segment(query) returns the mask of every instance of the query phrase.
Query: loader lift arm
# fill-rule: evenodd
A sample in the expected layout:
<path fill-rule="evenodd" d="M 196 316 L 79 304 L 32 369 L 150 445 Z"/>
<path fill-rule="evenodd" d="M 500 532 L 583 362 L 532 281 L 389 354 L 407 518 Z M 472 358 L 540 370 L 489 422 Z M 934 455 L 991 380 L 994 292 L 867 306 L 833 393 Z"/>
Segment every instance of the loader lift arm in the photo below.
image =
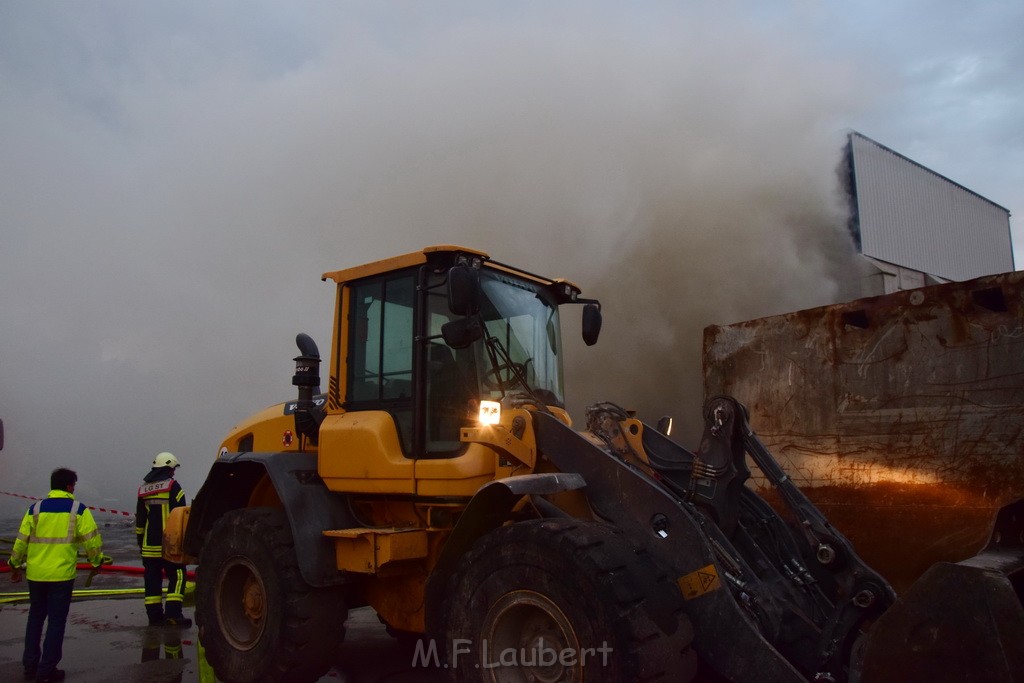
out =
<path fill-rule="evenodd" d="M 730 680 L 803 680 L 810 678 L 839 681 L 848 679 L 852 648 L 866 622 L 883 611 L 895 596 L 886 582 L 857 558 L 851 546 L 789 480 L 747 424 L 744 407 L 734 399 L 721 397 L 707 403 L 705 434 L 697 454 L 685 450 L 655 430 L 635 420 L 624 422 L 625 412 L 605 403 L 588 409 L 588 427 L 608 445 L 603 449 L 543 414 L 534 414 L 539 448 L 560 470 L 579 473 L 587 481 L 587 498 L 597 517 L 644 538 L 676 578 L 685 602 L 681 606 L 695 625 L 695 646 L 703 662 Z M 745 460 L 747 452 L 785 492 L 794 521 L 789 524 L 743 483 L 749 475 Z M 642 435 L 642 448 L 634 448 L 617 432 L 619 428 Z M 819 548 L 827 543 L 835 550 L 830 555 Z"/>
<path fill-rule="evenodd" d="M 823 575 L 834 582 L 829 591 L 838 598 L 830 616 L 825 621 L 819 643 L 819 665 L 824 670 L 845 666 L 860 628 L 869 618 L 880 614 L 896 601 L 896 594 L 886 580 L 860 559 L 851 542 L 835 528 L 785 472 L 749 424 L 749 413 L 744 405 L 732 397 L 720 396 L 709 399 L 704 410 L 706 430 L 701 450 L 730 449 L 738 460 L 747 454 L 777 491 L 791 513 L 795 540 L 805 542 L 801 549 L 805 565 L 815 570 L 803 573 L 802 581 L 816 581 Z"/>
<path fill-rule="evenodd" d="M 1024 515 L 1024 499 L 1004 507 L 997 516 L 988 544 L 975 556 L 958 563 L 937 563 L 898 600 L 888 583 L 858 557 L 850 543 L 792 481 L 750 427 L 744 405 L 729 397 L 715 397 L 705 405 L 705 435 L 696 455 L 677 448 L 656 430 L 645 429 L 643 442 L 656 470 L 661 462 L 663 482 L 727 532 L 731 546 L 755 567 L 769 537 L 782 538 L 783 551 L 798 551 L 806 572 L 790 559 L 780 563 L 773 552 L 765 555 L 824 610 L 824 618 L 816 618 L 817 646 L 809 669 L 803 646 L 779 638 L 771 641 L 809 676 L 821 680 L 903 681 L 916 680 L 1024 681 Z M 752 491 L 714 484 L 746 478 L 745 456 L 749 456 L 773 486 L 788 510 L 785 538 L 778 529 L 783 519 Z M 765 590 L 795 614 L 800 605 L 777 593 L 778 585 L 761 572 L 761 582 L 748 582 L 747 592 L 763 601 Z M 720 479 L 697 487 L 693 479 Z M 665 467 L 665 461 L 675 459 L 677 465 Z M 733 591 L 739 602 L 745 595 Z"/>
<path fill-rule="evenodd" d="M 671 614 L 677 610 L 684 610 L 695 625 L 695 647 L 701 658 L 720 674 L 731 680 L 804 681 L 805 677 L 762 635 L 761 628 L 726 588 L 727 571 L 717 557 L 716 546 L 725 547 L 729 542 L 713 524 L 639 468 L 595 444 L 554 417 L 543 413 L 534 413 L 538 447 L 561 471 L 577 473 L 587 482 L 586 491 L 588 501 L 600 519 L 624 530 L 632 537 L 646 542 L 650 550 L 676 578 L 681 588 L 681 596 L 667 596 L 660 607 L 666 613 L 651 616 L 656 623 L 671 624 Z M 735 656 L 736 652 L 744 652 L 743 658 Z"/>

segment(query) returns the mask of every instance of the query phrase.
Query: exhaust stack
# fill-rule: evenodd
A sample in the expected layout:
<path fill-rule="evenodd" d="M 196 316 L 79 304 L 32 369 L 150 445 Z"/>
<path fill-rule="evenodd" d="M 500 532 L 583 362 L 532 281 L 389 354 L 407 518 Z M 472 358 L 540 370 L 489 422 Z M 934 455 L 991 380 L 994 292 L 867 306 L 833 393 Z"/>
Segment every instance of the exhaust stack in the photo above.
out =
<path fill-rule="evenodd" d="M 298 388 L 298 398 L 294 416 L 296 433 L 306 438 L 313 445 L 317 445 L 319 428 L 324 416 L 324 412 L 316 407 L 313 398 L 319 391 L 320 382 L 319 369 L 321 360 L 317 345 L 310 336 L 300 332 L 295 339 L 299 350 L 299 356 L 295 357 L 295 372 L 291 383 Z"/>

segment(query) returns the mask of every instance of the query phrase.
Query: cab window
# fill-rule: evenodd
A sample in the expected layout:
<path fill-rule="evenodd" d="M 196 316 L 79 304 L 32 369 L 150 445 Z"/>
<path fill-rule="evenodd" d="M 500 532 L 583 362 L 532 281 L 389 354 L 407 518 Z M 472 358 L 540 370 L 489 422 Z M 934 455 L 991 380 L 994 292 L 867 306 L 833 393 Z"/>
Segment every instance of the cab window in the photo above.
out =
<path fill-rule="evenodd" d="M 427 343 L 425 380 L 426 378 L 425 432 L 424 445 L 425 457 L 450 457 L 464 450 L 466 446 L 460 439 L 461 428 L 473 423 L 478 407 L 479 390 L 474 349 L 453 349 L 447 346 L 441 337 L 442 326 L 455 318 L 448 307 L 446 291 L 442 286 L 436 285 L 427 289 L 426 339 Z"/>
<path fill-rule="evenodd" d="M 350 409 L 375 409 L 389 411 L 395 420 L 403 446 L 407 452 L 412 442 L 413 316 L 414 290 L 414 275 L 410 273 L 370 280 L 352 285 L 349 353 L 346 403 Z"/>

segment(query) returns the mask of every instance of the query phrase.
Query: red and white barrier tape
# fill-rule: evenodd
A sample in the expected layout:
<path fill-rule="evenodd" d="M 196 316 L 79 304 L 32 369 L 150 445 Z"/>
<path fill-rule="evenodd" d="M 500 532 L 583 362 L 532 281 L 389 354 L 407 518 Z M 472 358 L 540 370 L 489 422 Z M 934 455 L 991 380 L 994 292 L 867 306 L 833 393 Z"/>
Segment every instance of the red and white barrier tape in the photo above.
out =
<path fill-rule="evenodd" d="M 134 517 L 136 513 L 132 513 L 101 507 L 87 506 L 90 510 L 128 517 Z M 0 495 L 4 495 L 31 500 L 41 500 L 37 497 L 30 496 L 3 491 L 0 491 Z"/>

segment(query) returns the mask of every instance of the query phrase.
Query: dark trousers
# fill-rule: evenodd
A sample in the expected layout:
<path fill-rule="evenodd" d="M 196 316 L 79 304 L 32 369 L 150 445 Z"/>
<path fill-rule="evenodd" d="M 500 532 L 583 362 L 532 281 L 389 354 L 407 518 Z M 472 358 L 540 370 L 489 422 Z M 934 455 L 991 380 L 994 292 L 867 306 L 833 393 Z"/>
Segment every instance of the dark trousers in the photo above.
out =
<path fill-rule="evenodd" d="M 166 617 L 178 618 L 182 616 L 182 603 L 185 586 L 185 565 L 175 564 L 160 558 L 143 558 L 145 603 L 147 615 L 157 617 L 164 616 L 162 594 L 163 578 L 166 573 L 168 581 L 168 589 L 166 601 Z"/>
<path fill-rule="evenodd" d="M 71 602 L 74 579 L 66 581 L 28 581 L 30 603 L 23 658 L 23 665 L 26 670 L 34 670 L 41 676 L 53 672 L 62 657 L 62 648 L 67 618 Z M 44 623 L 46 621 L 46 633 L 41 651 L 40 644 Z"/>

